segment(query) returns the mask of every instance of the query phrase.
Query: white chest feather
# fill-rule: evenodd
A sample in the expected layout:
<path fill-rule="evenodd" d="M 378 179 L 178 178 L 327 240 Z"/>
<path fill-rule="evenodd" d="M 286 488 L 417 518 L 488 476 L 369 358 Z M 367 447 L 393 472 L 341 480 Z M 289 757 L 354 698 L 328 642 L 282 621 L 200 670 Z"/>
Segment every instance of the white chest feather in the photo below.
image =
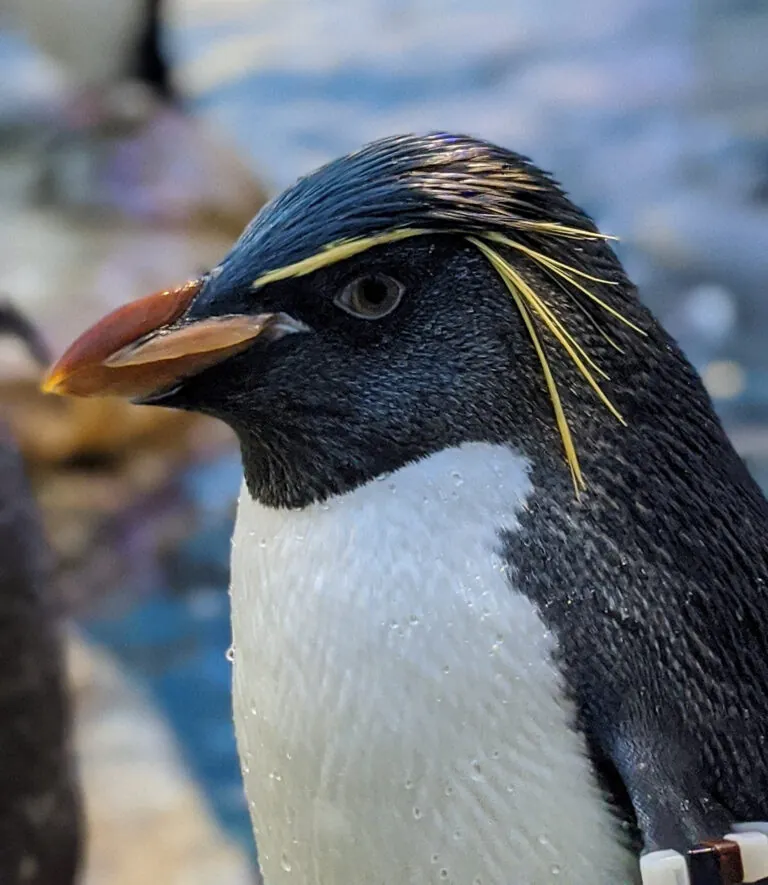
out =
<path fill-rule="evenodd" d="M 570 729 L 574 711 L 563 697 L 561 678 L 551 659 L 554 640 L 499 558 L 499 529 L 516 530 L 518 513 L 531 489 L 526 462 L 506 448 L 475 444 L 440 453 L 332 501 L 297 511 L 271 511 L 242 494 L 233 548 L 234 706 L 241 760 L 266 885 L 599 885 L 631 882 L 638 864 L 619 843 L 619 830 L 595 784 L 582 737 Z"/>

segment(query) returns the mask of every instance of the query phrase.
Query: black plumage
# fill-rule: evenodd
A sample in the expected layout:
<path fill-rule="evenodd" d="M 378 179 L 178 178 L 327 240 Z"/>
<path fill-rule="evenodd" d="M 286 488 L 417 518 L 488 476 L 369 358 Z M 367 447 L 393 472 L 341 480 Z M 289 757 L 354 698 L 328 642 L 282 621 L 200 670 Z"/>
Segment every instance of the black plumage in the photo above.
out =
<path fill-rule="evenodd" d="M 74 885 L 79 868 L 82 842 L 80 793 L 71 746 L 71 709 L 67 690 L 59 622 L 61 613 L 53 592 L 51 553 L 46 544 L 32 493 L 25 476 L 22 461 L 7 427 L 0 420 L 0 881 L 5 885 Z M 0 331 L 20 335 L 38 356 L 43 348 L 32 327 L 11 307 L 0 304 Z"/>

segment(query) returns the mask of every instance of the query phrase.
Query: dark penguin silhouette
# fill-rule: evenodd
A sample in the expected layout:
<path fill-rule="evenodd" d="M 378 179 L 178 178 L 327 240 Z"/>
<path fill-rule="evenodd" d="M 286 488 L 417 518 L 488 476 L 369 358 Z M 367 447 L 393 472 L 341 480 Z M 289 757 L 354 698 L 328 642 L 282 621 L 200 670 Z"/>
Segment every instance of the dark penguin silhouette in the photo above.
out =
<path fill-rule="evenodd" d="M 76 395 L 116 395 L 217 416 L 238 433 L 245 473 L 232 559 L 235 718 L 243 770 L 266 883 L 315 882 L 614 883 L 637 880 L 639 851 L 687 850 L 730 833 L 736 823 L 768 819 L 768 504 L 727 438 L 696 371 L 640 301 L 608 241 L 551 178 L 517 154 L 470 137 L 435 134 L 383 139 L 304 178 L 261 211 L 223 262 L 200 280 L 123 307 L 84 334 L 51 370 L 45 389 Z M 729 881 L 710 851 L 716 881 Z"/>
<path fill-rule="evenodd" d="M 146 12 L 135 53 L 133 69 L 129 69 L 129 74 L 147 85 L 160 97 L 169 102 L 176 103 L 180 100 L 172 80 L 170 67 L 163 47 L 162 28 L 162 0 L 146 0 Z"/>
<path fill-rule="evenodd" d="M 141 82 L 160 98 L 175 103 L 179 99 L 173 85 L 163 38 L 164 0 L 19 0 L 14 0 L 16 17 L 33 43 L 60 63 L 78 87 L 98 93 L 131 80 Z"/>
<path fill-rule="evenodd" d="M 51 558 L 19 454 L 5 423 L 0 418 L 0 881 L 5 885 L 72 885 L 77 881 L 81 852 L 81 814 L 80 795 L 70 743 L 71 712 L 66 686 L 56 602 L 52 595 Z M 8 304 L 0 304 L 0 334 L 20 335 L 35 356 L 43 355 L 42 344 L 29 323 Z"/>

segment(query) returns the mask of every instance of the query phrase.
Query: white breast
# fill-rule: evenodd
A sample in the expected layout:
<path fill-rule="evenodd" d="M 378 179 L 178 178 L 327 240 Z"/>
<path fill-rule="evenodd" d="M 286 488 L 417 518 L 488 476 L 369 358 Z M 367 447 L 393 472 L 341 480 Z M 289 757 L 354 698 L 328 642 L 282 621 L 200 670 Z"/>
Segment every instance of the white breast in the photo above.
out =
<path fill-rule="evenodd" d="M 631 883 L 637 876 L 637 861 L 620 844 L 619 829 L 595 784 L 582 737 L 571 730 L 573 710 L 563 696 L 561 678 L 551 659 L 554 641 L 529 601 L 518 592 L 497 553 L 500 527 L 513 531 L 531 486 L 525 461 L 507 448 L 476 444 L 442 452 L 328 503 L 298 511 L 270 510 L 242 493 L 233 549 L 234 710 L 242 766 L 266 885 L 510 885 Z"/>

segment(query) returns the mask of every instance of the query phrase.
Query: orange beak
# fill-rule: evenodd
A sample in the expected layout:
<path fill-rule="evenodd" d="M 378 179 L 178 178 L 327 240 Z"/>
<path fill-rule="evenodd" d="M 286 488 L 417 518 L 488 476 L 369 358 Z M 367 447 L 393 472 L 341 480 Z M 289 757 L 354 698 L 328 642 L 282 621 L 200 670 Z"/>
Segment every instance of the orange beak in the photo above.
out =
<path fill-rule="evenodd" d="M 275 322 L 275 314 L 221 316 L 185 321 L 182 316 L 201 289 L 201 281 L 192 281 L 178 288 L 153 294 L 121 307 L 109 314 L 81 335 L 52 367 L 42 383 L 43 392 L 84 397 L 97 396 L 113 396 L 143 398 L 171 387 L 176 383 L 246 349 L 255 338 Z"/>

